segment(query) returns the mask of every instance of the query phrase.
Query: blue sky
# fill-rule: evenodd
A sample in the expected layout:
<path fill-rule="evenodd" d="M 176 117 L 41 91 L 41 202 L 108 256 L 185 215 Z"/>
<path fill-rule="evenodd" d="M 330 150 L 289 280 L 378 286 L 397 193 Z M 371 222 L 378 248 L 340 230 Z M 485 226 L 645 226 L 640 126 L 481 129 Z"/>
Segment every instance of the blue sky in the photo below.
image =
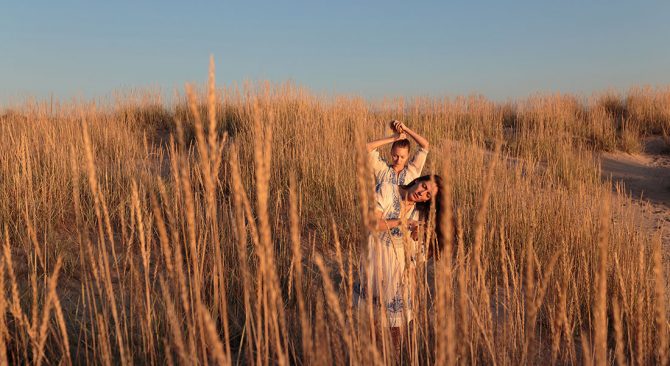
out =
<path fill-rule="evenodd" d="M 107 96 L 116 90 L 159 87 L 169 96 L 175 89 L 182 90 L 185 82 L 205 82 L 210 53 L 216 58 L 218 85 L 247 80 L 293 81 L 319 93 L 343 93 L 375 98 L 383 96 L 415 95 L 451 96 L 478 93 L 497 100 L 520 97 L 539 92 L 567 92 L 585 94 L 609 88 L 624 90 L 633 85 L 669 85 L 670 77 L 670 1 L 472 1 L 453 3 L 442 1 L 191 1 L 28 1 L 0 4 L 0 105 L 29 95 L 45 98 L 52 93 L 58 98 Z"/>

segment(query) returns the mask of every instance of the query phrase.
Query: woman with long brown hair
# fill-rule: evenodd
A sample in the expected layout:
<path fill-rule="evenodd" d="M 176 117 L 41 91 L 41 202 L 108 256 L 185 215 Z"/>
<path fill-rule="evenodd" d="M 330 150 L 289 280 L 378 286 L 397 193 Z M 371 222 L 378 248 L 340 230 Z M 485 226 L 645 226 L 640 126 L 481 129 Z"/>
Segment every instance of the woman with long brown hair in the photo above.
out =
<path fill-rule="evenodd" d="M 375 194 L 375 211 L 377 218 L 377 225 L 369 235 L 367 255 L 360 259 L 360 280 L 355 286 L 356 300 L 357 306 L 365 306 L 366 301 L 372 301 L 376 309 L 381 311 L 383 324 L 389 327 L 395 347 L 399 351 L 401 331 L 413 318 L 411 300 L 413 291 L 407 283 L 406 271 L 412 269 L 417 260 L 425 256 L 425 252 L 417 242 L 414 235 L 404 235 L 403 224 L 408 224 L 405 228 L 413 234 L 418 230 L 419 220 L 425 220 L 432 202 L 439 219 L 440 195 L 442 188 L 442 178 L 434 175 L 425 175 L 415 179 L 407 185 L 398 185 L 386 182 L 378 183 Z"/>

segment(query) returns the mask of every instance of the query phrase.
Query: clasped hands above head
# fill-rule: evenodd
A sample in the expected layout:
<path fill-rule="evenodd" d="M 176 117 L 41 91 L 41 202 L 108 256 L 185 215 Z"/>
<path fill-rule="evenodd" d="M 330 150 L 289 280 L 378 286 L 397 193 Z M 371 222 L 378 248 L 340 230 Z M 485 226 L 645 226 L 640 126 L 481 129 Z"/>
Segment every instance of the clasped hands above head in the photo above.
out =
<path fill-rule="evenodd" d="M 392 120 L 390 123 L 391 128 L 398 134 L 403 134 L 405 133 L 407 128 L 405 124 L 397 120 Z"/>

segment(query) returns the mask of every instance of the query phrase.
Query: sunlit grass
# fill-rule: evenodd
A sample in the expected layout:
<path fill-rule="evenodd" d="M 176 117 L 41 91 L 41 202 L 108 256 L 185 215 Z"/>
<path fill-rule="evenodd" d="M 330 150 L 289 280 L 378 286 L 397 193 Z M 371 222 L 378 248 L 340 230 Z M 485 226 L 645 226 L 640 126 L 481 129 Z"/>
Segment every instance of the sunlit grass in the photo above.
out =
<path fill-rule="evenodd" d="M 420 265 L 412 275 L 416 318 L 409 327 L 402 357 L 412 363 L 542 364 L 622 361 L 649 364 L 667 359 L 667 333 L 664 274 L 659 266 L 659 245 L 651 245 L 651 234 L 639 231 L 630 211 L 619 203 L 630 200 L 611 192 L 611 185 L 602 181 L 592 151 L 611 150 L 637 151 L 645 134 L 667 134 L 670 129 L 670 89 L 638 89 L 621 96 L 608 92 L 584 99 L 568 95 L 547 95 L 501 104 L 477 97 L 403 99 L 374 103 L 351 97 L 318 97 L 290 84 L 214 89 L 212 68 L 208 89 L 192 92 L 171 108 L 152 95 L 131 96 L 110 105 L 28 103 L 0 116 L 0 219 L 4 249 L 0 269 L 3 291 L 0 302 L 0 363 L 251 363 L 258 364 L 385 363 L 394 358 L 387 329 L 352 307 L 351 297 L 359 259 L 365 248 L 371 184 L 365 170 L 364 140 L 389 134 L 387 120 L 400 119 L 433 143 L 425 171 L 449 177 L 454 233 L 451 251 Z M 492 151 L 498 141 L 502 145 L 499 155 Z"/>

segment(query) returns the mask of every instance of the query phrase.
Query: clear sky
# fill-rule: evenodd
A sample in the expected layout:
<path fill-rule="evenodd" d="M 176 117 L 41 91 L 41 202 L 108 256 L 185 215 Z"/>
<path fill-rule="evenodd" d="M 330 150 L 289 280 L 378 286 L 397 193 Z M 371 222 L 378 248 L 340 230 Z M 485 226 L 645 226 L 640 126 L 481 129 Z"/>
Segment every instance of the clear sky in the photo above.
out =
<path fill-rule="evenodd" d="M 572 92 L 583 94 L 608 88 L 625 89 L 632 85 L 670 85 L 670 1 L 621 1 L 617 0 L 565 1 L 376 1 L 189 1 L 4 1 L 0 5 L 0 105 L 27 95 L 46 97 L 51 93 L 60 98 L 105 96 L 116 90 L 159 86 L 166 94 L 182 89 L 185 82 L 205 82 L 210 53 L 216 58 L 218 85 L 249 80 L 293 81 L 316 92 L 355 94 L 375 98 L 383 96 L 445 95 L 450 96 L 478 93 L 497 100 L 520 97 L 537 92 Z"/>

